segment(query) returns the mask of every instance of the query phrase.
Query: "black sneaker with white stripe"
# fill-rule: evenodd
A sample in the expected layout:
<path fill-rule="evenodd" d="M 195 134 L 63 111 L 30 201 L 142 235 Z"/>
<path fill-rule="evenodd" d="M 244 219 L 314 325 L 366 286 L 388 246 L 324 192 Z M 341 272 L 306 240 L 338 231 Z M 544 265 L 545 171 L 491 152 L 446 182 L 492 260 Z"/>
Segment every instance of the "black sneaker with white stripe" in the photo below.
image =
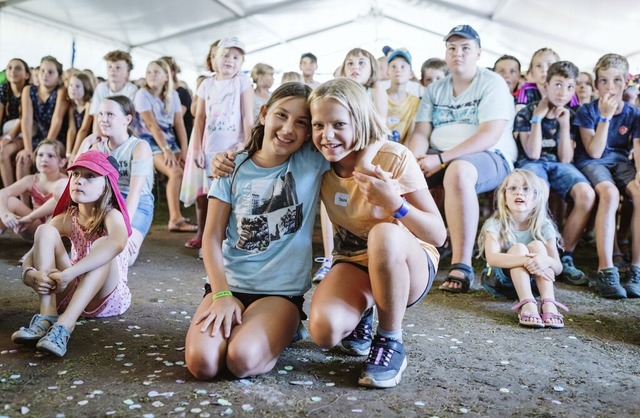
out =
<path fill-rule="evenodd" d="M 359 385 L 372 388 L 387 388 L 394 387 L 400 382 L 402 374 L 407 366 L 407 361 L 403 344 L 399 341 L 375 335 L 371 347 L 369 355 L 365 363 L 358 382 Z"/>

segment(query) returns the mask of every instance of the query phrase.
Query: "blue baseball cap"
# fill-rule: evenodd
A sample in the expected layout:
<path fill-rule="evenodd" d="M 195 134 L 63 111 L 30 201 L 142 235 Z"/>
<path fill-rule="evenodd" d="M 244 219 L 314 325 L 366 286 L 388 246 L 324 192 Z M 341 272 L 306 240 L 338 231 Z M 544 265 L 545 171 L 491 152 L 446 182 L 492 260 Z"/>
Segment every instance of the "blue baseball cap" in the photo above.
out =
<path fill-rule="evenodd" d="M 388 63 L 391 63 L 395 58 L 400 57 L 406 60 L 409 65 L 412 65 L 412 59 L 411 55 L 408 50 L 407 50 L 403 48 L 399 48 L 401 49 L 396 49 L 391 52 L 388 57 L 387 60 Z"/>
<path fill-rule="evenodd" d="M 385 55 L 385 56 L 389 54 L 389 52 L 394 51 L 392 50 L 394 49 L 387 45 L 385 45 L 382 49 L 383 55 Z"/>
<path fill-rule="evenodd" d="M 480 38 L 477 32 L 469 25 L 459 25 L 453 28 L 452 28 L 450 32 L 444 37 L 444 41 L 447 41 L 450 37 L 455 36 L 459 36 L 463 37 L 467 39 L 475 40 L 478 44 L 479 47 L 481 47 L 481 43 Z"/>

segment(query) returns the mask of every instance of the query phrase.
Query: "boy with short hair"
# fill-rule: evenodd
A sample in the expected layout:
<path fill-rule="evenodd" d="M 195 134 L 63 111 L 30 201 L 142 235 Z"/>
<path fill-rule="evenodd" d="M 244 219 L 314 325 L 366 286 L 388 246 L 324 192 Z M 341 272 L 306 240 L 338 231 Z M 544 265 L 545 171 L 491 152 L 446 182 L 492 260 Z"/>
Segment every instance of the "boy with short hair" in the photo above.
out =
<path fill-rule="evenodd" d="M 300 60 L 299 67 L 303 75 L 304 83 L 313 89 L 317 87 L 320 83 L 313 79 L 315 72 L 318 67 L 317 62 L 317 58 L 312 52 L 302 53 Z"/>
<path fill-rule="evenodd" d="M 123 95 L 128 97 L 133 102 L 138 89 L 133 83 L 129 82 L 130 71 L 133 69 L 133 65 L 131 55 L 124 51 L 116 50 L 108 53 L 104 56 L 104 60 L 107 61 L 107 81 L 101 83 L 96 87 L 91 102 L 89 113 L 94 116 L 93 125 L 93 133 L 98 132 L 98 118 L 96 117 L 100 105 L 105 98 L 118 95 Z"/>
<path fill-rule="evenodd" d="M 546 77 L 544 98 L 538 102 L 530 103 L 517 113 L 514 123 L 514 135 L 519 145 L 519 156 L 515 167 L 529 170 L 547 182 L 551 190 L 557 193 L 566 201 L 574 206 L 565 222 L 562 234 L 565 249 L 559 249 L 563 268 L 559 278 L 573 285 L 588 285 L 588 279 L 585 274 L 574 266 L 573 252 L 588 221 L 595 202 L 595 193 L 586 177 L 571 163 L 574 155 L 574 143 L 571 126 L 573 111 L 567 107 L 574 93 L 579 70 L 573 63 L 566 61 L 558 61 L 550 66 Z"/>
<path fill-rule="evenodd" d="M 591 182 L 598 198 L 595 228 L 596 245 L 598 257 L 598 269 L 596 285 L 602 297 L 611 298 L 640 297 L 640 212 L 640 158 L 629 159 L 631 143 L 636 156 L 640 155 L 640 110 L 623 102 L 623 92 L 627 82 L 629 67 L 626 57 L 616 54 L 606 54 L 599 59 L 594 70 L 596 77 L 596 85 L 600 98 L 580 107 L 576 113 L 574 123 L 579 129 L 581 141 L 576 141 L 575 164 Z M 631 199 L 633 207 L 632 224 L 632 244 L 631 263 L 625 282 L 621 284 L 619 272 L 613 262 L 613 253 L 616 225 L 616 214 L 619 204 L 621 190 Z"/>
<path fill-rule="evenodd" d="M 390 86 L 387 90 L 388 100 L 387 125 L 392 131 L 393 137 L 392 139 L 403 144 L 407 138 L 409 138 L 413 131 L 415 114 L 416 114 L 420 103 L 420 98 L 407 92 L 407 85 L 412 77 L 412 57 L 408 50 L 404 49 L 395 49 L 387 56 L 388 72 L 390 79 Z"/>
<path fill-rule="evenodd" d="M 449 74 L 449 70 L 445 61 L 439 58 L 429 58 L 422 64 L 421 69 L 421 78 L 420 83 L 423 87 L 423 91 L 430 84 L 443 78 Z"/>

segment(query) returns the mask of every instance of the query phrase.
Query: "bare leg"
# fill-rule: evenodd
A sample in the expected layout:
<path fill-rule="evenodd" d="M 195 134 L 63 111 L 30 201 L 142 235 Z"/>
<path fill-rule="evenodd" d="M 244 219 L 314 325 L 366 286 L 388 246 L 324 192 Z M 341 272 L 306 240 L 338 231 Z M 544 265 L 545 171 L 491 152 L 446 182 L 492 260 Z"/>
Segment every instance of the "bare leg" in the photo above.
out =
<path fill-rule="evenodd" d="M 596 184 L 595 191 L 599 198 L 599 201 L 596 214 L 595 228 L 596 246 L 598 258 L 598 270 L 613 267 L 613 262 L 612 258 L 613 252 L 613 242 L 615 238 L 615 217 L 619 202 L 619 193 L 614 184 L 606 181 Z"/>
<path fill-rule="evenodd" d="M 168 178 L 166 189 L 165 191 L 169 213 L 169 224 L 178 224 L 183 218 L 180 207 L 179 197 L 182 180 L 182 168 L 179 166 L 168 167 L 164 161 L 164 157 L 161 153 L 154 155 L 154 167 Z"/>
<path fill-rule="evenodd" d="M 563 230 L 563 238 L 565 250 L 572 251 L 576 248 L 578 242 L 587 224 L 595 202 L 595 192 L 588 183 L 578 183 L 570 190 L 569 194 L 574 203 L 571 211 L 565 223 Z"/>
<path fill-rule="evenodd" d="M 15 163 L 15 157 L 18 151 L 20 151 L 23 147 L 22 140 L 16 140 L 8 143 L 5 143 L 0 154 L 0 175 L 2 179 L 3 186 L 7 187 L 15 182 L 16 172 L 14 167 Z"/>

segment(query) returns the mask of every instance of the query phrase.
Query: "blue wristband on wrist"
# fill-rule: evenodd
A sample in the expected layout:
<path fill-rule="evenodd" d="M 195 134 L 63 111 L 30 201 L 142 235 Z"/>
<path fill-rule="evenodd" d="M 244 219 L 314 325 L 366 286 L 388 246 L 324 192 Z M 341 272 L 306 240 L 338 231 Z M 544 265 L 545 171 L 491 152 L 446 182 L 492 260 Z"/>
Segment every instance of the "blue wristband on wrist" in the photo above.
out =
<path fill-rule="evenodd" d="M 536 116 L 532 116 L 530 120 L 530 123 L 540 123 L 542 121 L 542 117 Z"/>
<path fill-rule="evenodd" d="M 400 219 L 404 217 L 409 211 L 410 206 L 408 202 L 407 202 L 405 198 L 403 198 L 403 202 L 401 206 L 392 216 L 396 219 Z"/>
<path fill-rule="evenodd" d="M 610 120 L 603 116 L 600 116 L 598 119 L 598 123 L 606 123 L 610 121 Z"/>

